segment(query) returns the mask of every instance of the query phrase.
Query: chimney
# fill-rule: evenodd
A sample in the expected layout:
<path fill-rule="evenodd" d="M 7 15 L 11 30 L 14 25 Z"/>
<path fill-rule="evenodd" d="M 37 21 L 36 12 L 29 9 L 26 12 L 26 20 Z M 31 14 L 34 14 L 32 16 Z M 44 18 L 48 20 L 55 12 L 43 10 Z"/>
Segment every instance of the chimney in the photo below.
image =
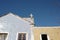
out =
<path fill-rule="evenodd" d="M 30 24 L 30 25 L 34 26 L 34 19 L 32 13 L 31 13 L 29 17 L 30 18 L 23 18 L 24 20 L 29 22 Z"/>
<path fill-rule="evenodd" d="M 34 25 L 34 19 L 32 13 L 30 14 L 31 24 L 32 25 Z"/>

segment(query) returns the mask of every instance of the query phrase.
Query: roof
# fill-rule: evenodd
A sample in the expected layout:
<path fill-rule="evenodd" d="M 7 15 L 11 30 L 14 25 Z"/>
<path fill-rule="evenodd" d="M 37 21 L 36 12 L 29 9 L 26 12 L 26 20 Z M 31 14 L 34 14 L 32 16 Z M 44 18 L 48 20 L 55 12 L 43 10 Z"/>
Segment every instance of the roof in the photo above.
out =
<path fill-rule="evenodd" d="M 23 18 L 13 13 L 10 12 L 1 16 L 0 17 L 1 18 L 5 16 L 12 15 L 12 16 L 16 16 L 16 18 L 20 19 L 26 22 L 29 22 L 30 23 L 31 19 L 29 18 Z M 29 19 L 30 21 L 28 21 Z"/>

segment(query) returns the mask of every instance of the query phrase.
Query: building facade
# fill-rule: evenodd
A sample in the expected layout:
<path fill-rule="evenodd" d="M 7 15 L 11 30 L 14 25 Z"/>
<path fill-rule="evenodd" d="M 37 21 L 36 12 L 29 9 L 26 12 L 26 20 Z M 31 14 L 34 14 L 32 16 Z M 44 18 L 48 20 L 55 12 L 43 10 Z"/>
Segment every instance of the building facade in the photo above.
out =
<path fill-rule="evenodd" d="M 34 38 L 34 40 L 60 40 L 60 30 L 59 26 L 55 26 L 57 27 L 37 27 L 39 28 L 35 27 L 33 28 Z"/>
<path fill-rule="evenodd" d="M 34 19 L 31 13 L 30 18 L 23 18 L 16 15 L 12 13 L 10 13 L 5 15 L 1 17 L 0 18 L 0 40 L 60 40 L 59 36 L 60 38 L 60 26 L 52 27 L 35 27 L 34 24 Z"/>

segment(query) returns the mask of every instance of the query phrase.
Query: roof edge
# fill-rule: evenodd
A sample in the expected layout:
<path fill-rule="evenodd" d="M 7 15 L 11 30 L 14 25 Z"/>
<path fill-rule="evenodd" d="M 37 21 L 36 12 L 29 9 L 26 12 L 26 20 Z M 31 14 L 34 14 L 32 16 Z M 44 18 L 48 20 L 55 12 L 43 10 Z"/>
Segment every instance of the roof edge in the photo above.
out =
<path fill-rule="evenodd" d="M 17 19 L 22 19 L 23 21 L 29 22 L 23 19 L 23 17 L 21 17 L 11 12 L 8 13 L 0 17 L 3 17 L 9 15 L 16 16 Z"/>
<path fill-rule="evenodd" d="M 35 26 L 34 28 L 60 28 L 60 26 L 53 26 L 43 27 L 39 27 Z"/>

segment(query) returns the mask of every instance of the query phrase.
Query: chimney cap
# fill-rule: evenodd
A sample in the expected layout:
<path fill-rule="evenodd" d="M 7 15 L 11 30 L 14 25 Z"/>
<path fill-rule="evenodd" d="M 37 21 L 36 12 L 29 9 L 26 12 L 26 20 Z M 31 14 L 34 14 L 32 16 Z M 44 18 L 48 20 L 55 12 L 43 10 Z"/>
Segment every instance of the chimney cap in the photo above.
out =
<path fill-rule="evenodd" d="M 30 17 L 33 18 L 33 14 L 31 12 Z"/>

